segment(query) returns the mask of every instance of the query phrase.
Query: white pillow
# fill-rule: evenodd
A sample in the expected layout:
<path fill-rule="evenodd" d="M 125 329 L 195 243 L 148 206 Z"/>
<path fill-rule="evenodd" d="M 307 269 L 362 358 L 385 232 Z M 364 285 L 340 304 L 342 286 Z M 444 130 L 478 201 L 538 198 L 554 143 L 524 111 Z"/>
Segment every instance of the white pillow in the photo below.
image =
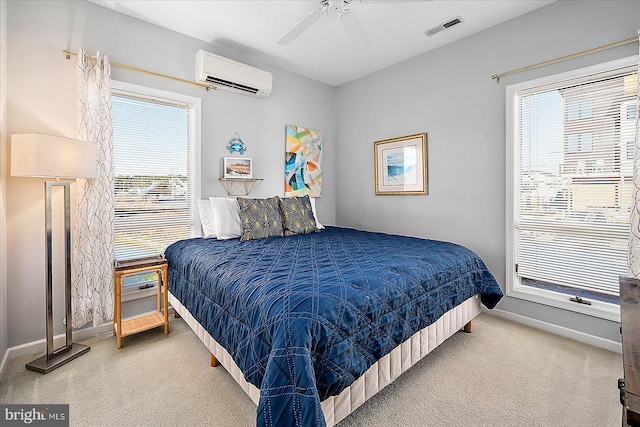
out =
<path fill-rule="evenodd" d="M 318 222 L 315 205 L 315 198 L 311 198 L 310 196 L 310 199 L 313 215 L 316 222 L 316 228 L 319 230 L 326 228 L 321 224 Z"/>
<path fill-rule="evenodd" d="M 198 206 L 199 215 L 203 232 L 203 238 L 216 238 L 216 228 L 215 217 L 212 205 L 209 199 L 205 199 L 203 200 L 197 200 Z"/>
<path fill-rule="evenodd" d="M 210 197 L 209 199 L 212 206 L 215 219 L 216 235 L 218 240 L 223 240 L 240 237 L 242 233 L 242 228 L 240 218 L 240 212 L 238 203 L 236 198 L 220 197 Z"/>

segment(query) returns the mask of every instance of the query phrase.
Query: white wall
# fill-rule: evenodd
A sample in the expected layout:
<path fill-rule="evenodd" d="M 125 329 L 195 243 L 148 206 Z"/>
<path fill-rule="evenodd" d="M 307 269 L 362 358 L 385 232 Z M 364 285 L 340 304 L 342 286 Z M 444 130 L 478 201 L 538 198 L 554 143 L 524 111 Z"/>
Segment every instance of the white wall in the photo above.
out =
<path fill-rule="evenodd" d="M 344 85 L 338 88 L 338 137 L 341 159 L 349 159 L 349 164 L 338 168 L 337 182 L 349 184 L 337 188 L 336 221 L 341 225 L 452 241 L 467 246 L 481 256 L 504 288 L 505 270 L 505 86 L 510 84 L 639 53 L 636 43 L 503 78 L 499 85 L 491 79 L 492 75 L 632 37 L 640 27 L 640 1 L 560 1 L 454 43 Z M 428 133 L 429 196 L 374 196 L 373 142 L 420 132 Z M 499 305 L 500 309 L 619 342 L 619 324 L 507 297 Z"/>
<path fill-rule="evenodd" d="M 251 195 L 260 196 L 283 195 L 284 177 L 284 134 L 287 123 L 324 130 L 323 161 L 324 168 L 323 195 L 318 201 L 318 213 L 321 221 L 335 224 L 336 148 L 335 88 L 150 24 L 84 1 L 8 1 L 8 49 L 7 134 L 40 132 L 72 137 L 76 135 L 75 61 L 66 61 L 61 53 L 64 48 L 76 52 L 81 46 L 89 53 L 104 52 L 114 61 L 188 79 L 194 79 L 195 51 L 204 49 L 271 71 L 274 77 L 273 93 L 262 100 L 221 91 L 207 92 L 202 88 L 113 67 L 112 79 L 202 98 L 201 197 L 223 194 L 217 178 L 222 176 L 222 157 L 229 155 L 224 146 L 237 130 L 247 146 L 246 156 L 254 159 L 254 176 L 265 178 L 264 183 Z M 8 319 L 7 346 L 13 346 L 44 338 L 44 230 L 43 181 L 39 179 L 8 177 L 7 182 L 7 244 L 8 308 L 0 310 Z M 63 291 L 57 290 L 54 309 L 63 306 Z M 8 168 L 7 161 L 3 159 L 3 168 Z"/>

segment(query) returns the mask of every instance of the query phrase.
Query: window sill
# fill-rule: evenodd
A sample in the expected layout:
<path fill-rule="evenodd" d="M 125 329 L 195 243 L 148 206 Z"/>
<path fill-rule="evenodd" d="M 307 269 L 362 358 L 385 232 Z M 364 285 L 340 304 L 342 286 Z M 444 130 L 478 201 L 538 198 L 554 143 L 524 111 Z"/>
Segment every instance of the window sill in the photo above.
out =
<path fill-rule="evenodd" d="M 616 322 L 620 322 L 620 309 L 618 305 L 599 301 L 589 300 L 591 305 L 582 304 L 570 301 L 570 295 L 555 292 L 546 290 L 521 286 L 507 292 L 507 296 L 558 308 Z"/>

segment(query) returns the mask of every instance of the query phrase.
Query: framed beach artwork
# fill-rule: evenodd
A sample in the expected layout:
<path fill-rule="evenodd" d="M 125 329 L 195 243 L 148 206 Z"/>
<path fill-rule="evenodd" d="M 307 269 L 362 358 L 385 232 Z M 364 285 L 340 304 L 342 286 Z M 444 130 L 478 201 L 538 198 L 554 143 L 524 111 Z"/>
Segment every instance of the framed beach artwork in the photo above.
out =
<path fill-rule="evenodd" d="M 321 131 L 306 128 L 298 126 L 286 125 L 285 154 L 285 197 L 291 197 L 307 195 L 311 197 L 319 197 L 321 194 L 322 178 L 322 145 L 323 135 Z"/>
<path fill-rule="evenodd" d="M 428 195 L 427 146 L 427 133 L 422 133 L 374 142 L 375 191 L 375 195 Z"/>
<path fill-rule="evenodd" d="M 224 178 L 252 178 L 252 158 L 247 158 L 224 157 Z"/>

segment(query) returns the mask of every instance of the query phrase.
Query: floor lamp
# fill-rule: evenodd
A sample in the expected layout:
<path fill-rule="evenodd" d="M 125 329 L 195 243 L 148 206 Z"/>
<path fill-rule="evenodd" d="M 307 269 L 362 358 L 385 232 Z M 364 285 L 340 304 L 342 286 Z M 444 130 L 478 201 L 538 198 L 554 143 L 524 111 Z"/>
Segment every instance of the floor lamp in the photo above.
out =
<path fill-rule="evenodd" d="M 19 134 L 11 136 L 11 176 L 55 178 L 55 181 L 45 181 L 45 226 L 46 248 L 46 271 L 47 275 L 46 288 L 46 355 L 26 364 L 27 369 L 46 374 L 89 351 L 91 347 L 72 342 L 71 273 L 70 191 L 70 183 L 59 179 L 96 178 L 96 148 L 95 144 L 84 141 L 41 134 Z M 53 187 L 63 187 L 64 191 L 65 229 L 65 277 L 66 341 L 64 346 L 54 350 L 53 325 L 53 307 L 52 204 L 51 199 Z"/>

